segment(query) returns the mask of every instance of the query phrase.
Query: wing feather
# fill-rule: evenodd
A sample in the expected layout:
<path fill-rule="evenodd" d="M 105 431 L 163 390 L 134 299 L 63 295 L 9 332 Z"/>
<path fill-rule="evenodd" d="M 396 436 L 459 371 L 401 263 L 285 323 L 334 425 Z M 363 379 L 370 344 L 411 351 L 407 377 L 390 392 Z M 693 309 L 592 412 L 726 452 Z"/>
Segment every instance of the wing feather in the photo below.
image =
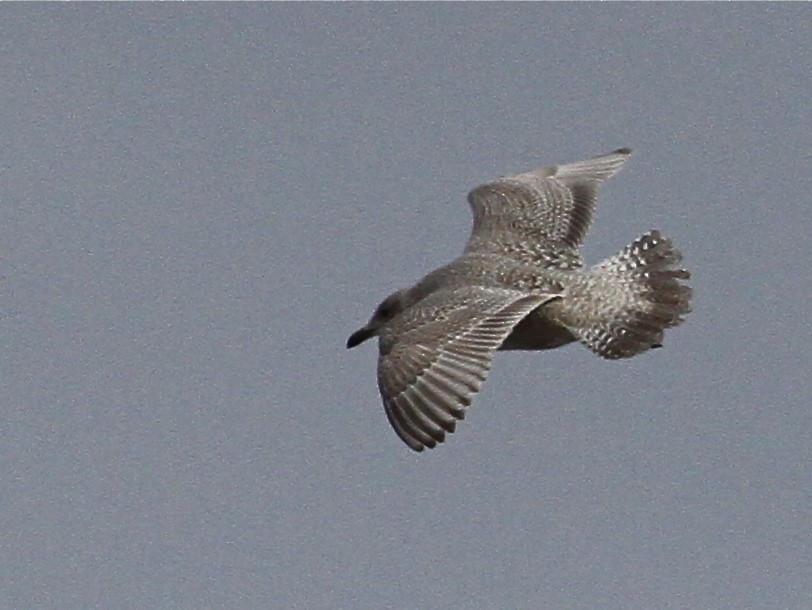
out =
<path fill-rule="evenodd" d="M 490 368 L 493 354 L 518 322 L 534 309 L 554 296 L 543 294 L 528 294 L 510 290 L 468 287 L 463 290 L 436 293 L 409 309 L 403 320 L 387 331 L 389 335 L 384 340 L 387 347 L 381 351 L 378 368 L 378 382 L 389 421 L 402 440 L 417 452 L 445 441 L 445 435 L 454 431 L 457 421 L 463 419 L 467 408 L 485 380 Z M 443 316 L 432 317 L 435 301 L 443 303 Z"/>
<path fill-rule="evenodd" d="M 530 172 L 504 177 L 473 189 L 468 196 L 474 219 L 472 233 L 465 252 L 494 252 L 510 256 L 523 262 L 554 264 L 560 267 L 578 267 L 582 265 L 577 249 L 581 244 L 590 225 L 600 183 L 619 171 L 631 153 L 631 149 L 623 148 L 599 157 L 563 165 L 543 168 Z"/>

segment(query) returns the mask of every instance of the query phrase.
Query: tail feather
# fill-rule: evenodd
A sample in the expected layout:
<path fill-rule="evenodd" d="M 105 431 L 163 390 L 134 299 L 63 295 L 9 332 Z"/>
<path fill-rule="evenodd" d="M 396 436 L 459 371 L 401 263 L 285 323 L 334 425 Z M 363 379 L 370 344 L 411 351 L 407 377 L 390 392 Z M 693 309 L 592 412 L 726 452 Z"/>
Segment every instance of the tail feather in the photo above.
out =
<path fill-rule="evenodd" d="M 687 270 L 676 267 L 682 261 L 682 255 L 669 238 L 663 236 L 656 229 L 644 235 L 619 253 L 593 267 L 591 271 L 600 283 L 608 285 L 607 296 L 603 305 L 602 315 L 585 328 L 570 329 L 578 339 L 598 355 L 609 359 L 628 358 L 652 348 L 662 347 L 664 329 L 679 325 L 690 311 L 691 288 L 679 282 L 691 278 Z"/>

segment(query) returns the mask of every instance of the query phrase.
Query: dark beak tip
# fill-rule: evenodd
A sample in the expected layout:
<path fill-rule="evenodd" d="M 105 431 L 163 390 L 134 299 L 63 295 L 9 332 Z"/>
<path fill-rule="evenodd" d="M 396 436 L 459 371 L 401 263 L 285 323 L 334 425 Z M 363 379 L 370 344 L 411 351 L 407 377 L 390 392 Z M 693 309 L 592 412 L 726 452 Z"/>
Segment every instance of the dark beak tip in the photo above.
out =
<path fill-rule="evenodd" d="M 347 350 L 355 347 L 367 339 L 371 336 L 369 332 L 365 327 L 356 332 L 351 335 L 347 341 Z"/>

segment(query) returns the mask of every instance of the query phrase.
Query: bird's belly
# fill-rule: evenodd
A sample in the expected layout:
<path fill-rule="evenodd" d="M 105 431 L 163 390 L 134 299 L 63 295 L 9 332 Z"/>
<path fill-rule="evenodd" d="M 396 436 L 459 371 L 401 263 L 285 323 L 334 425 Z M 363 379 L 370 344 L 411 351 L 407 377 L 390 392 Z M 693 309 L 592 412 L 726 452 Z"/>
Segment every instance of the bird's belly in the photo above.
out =
<path fill-rule="evenodd" d="M 572 342 L 577 339 L 564 327 L 549 320 L 537 309 L 528 315 L 517 324 L 498 349 L 503 350 L 540 350 L 556 348 Z"/>

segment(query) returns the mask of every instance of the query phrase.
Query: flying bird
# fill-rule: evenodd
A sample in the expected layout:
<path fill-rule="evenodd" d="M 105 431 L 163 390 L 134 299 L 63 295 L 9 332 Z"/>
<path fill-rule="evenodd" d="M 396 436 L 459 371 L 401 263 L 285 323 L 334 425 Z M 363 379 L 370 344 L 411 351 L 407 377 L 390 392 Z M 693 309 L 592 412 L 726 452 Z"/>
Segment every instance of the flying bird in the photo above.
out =
<path fill-rule="evenodd" d="M 578 341 L 605 359 L 628 358 L 662 345 L 664 329 L 679 325 L 690 310 L 691 289 L 680 281 L 690 279 L 689 272 L 679 267 L 682 257 L 670 239 L 653 229 L 615 255 L 591 267 L 584 267 L 579 250 L 591 222 L 599 185 L 619 171 L 632 151 L 626 147 L 599 157 L 504 177 L 475 188 L 467 197 L 473 213 L 473 229 L 461 257 L 421 278 L 415 285 L 396 291 L 380 303 L 368 323 L 348 338 L 349 349 L 377 335 L 379 344 L 378 383 L 388 420 L 400 438 L 415 452 L 434 447 L 453 432 L 486 378 L 496 350 L 545 350 Z"/>

